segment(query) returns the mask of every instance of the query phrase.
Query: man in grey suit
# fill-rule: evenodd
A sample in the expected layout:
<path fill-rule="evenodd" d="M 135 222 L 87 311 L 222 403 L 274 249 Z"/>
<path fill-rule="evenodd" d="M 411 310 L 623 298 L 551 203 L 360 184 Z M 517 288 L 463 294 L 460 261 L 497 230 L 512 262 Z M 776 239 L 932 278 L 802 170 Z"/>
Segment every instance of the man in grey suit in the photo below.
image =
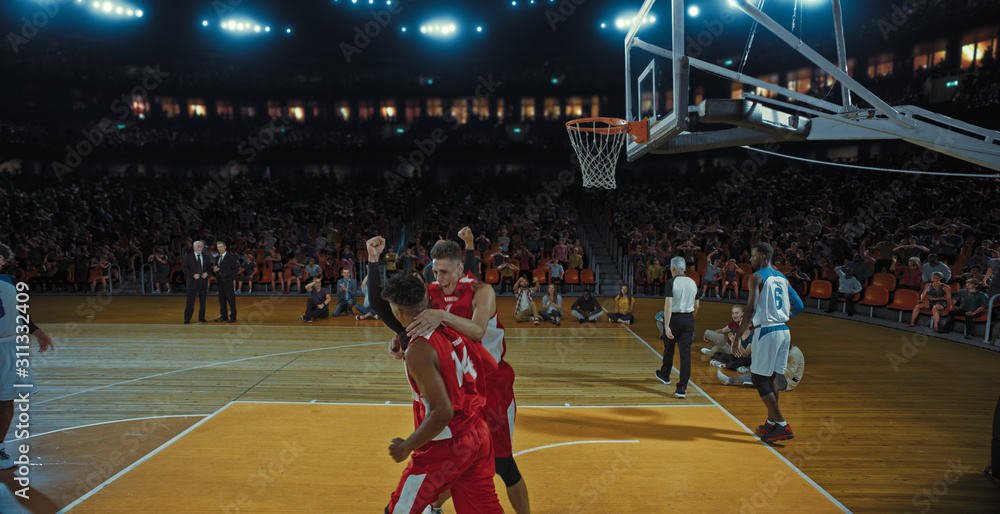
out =
<path fill-rule="evenodd" d="M 237 313 L 235 296 L 234 283 L 240 268 L 237 254 L 227 254 L 227 245 L 220 240 L 217 244 L 219 256 L 217 262 L 213 268 L 216 274 L 219 290 L 220 314 L 220 318 L 216 319 L 217 322 L 236 322 Z M 227 316 L 227 306 L 229 311 Z"/>
<path fill-rule="evenodd" d="M 193 252 L 185 256 L 182 267 L 186 280 L 187 299 L 184 314 L 184 323 L 189 324 L 194 308 L 195 297 L 197 297 L 200 303 L 198 322 L 205 322 L 205 305 L 207 293 L 207 283 L 209 264 L 208 257 L 203 254 L 204 242 L 199 240 L 193 243 Z"/>

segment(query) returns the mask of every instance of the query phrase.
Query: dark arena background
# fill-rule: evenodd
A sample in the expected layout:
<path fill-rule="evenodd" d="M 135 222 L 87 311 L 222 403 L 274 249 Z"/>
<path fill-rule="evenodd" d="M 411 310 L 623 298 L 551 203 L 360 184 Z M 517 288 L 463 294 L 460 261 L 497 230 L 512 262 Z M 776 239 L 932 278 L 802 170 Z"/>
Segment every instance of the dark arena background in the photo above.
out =
<path fill-rule="evenodd" d="M 405 468 L 386 451 L 393 439 L 413 433 L 413 397 L 403 365 L 387 352 L 393 332 L 368 313 L 370 280 L 415 270 L 435 281 L 430 248 L 470 227 L 474 274 L 493 290 L 515 380 L 516 418 L 511 447 L 534 513 L 1000 512 L 996 408 L 1000 385 L 1000 3 L 988 0 L 561 0 L 174 0 L 9 0 L 0 5 L 0 242 L 7 246 L 0 283 L 0 379 L 4 445 L 0 513 L 277 512 L 384 512 Z M 722 331 L 749 299 L 755 244 L 773 246 L 772 264 L 804 301 L 805 309 L 787 324 L 792 346 L 779 403 L 795 439 L 775 440 L 754 431 L 769 414 Z M 694 280 L 698 294 L 687 393 L 657 378 L 667 338 L 654 319 L 683 276 Z M 603 150 L 604 168 L 573 147 L 566 122 L 582 118 L 648 119 L 650 139 L 623 137 Z M 518 505 L 498 474 L 495 493 L 506 512 L 529 512 Z M 367 241 L 379 235 L 387 242 L 377 264 L 370 267 Z M 204 242 L 204 277 L 194 278 L 195 241 Z M 614 187 L 593 187 L 583 172 L 602 174 Z M 561 297 L 560 314 L 549 310 L 548 285 Z M 595 299 L 593 323 L 586 319 L 585 290 Z M 671 366 L 686 367 L 683 338 Z M 588 134 L 601 141 L 622 135 L 599 130 Z M 671 259 L 685 264 L 671 284 Z M 762 11 L 775 27 L 749 16 Z M 834 68 L 806 55 L 811 48 Z"/>

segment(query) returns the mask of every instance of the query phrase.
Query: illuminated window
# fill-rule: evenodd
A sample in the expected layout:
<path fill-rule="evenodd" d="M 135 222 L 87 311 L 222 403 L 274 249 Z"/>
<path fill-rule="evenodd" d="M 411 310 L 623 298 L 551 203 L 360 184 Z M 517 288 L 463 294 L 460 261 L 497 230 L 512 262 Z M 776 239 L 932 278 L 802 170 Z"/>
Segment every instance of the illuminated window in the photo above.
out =
<path fill-rule="evenodd" d="M 481 120 L 489 120 L 489 98 L 473 98 L 472 108 L 473 116 Z"/>
<path fill-rule="evenodd" d="M 694 99 L 693 105 L 700 105 L 704 98 L 704 86 L 697 86 L 693 92 L 692 98 Z M 670 103 L 672 108 L 672 99 Z"/>
<path fill-rule="evenodd" d="M 463 124 L 467 123 L 468 115 L 468 109 L 465 97 L 452 100 L 451 104 L 450 113 L 451 118 L 458 121 L 458 123 Z"/>
<path fill-rule="evenodd" d="M 375 108 L 373 104 L 370 100 L 360 100 L 358 103 L 358 115 L 359 121 L 363 122 L 373 118 L 375 112 Z"/>
<path fill-rule="evenodd" d="M 188 116 L 192 118 L 197 117 L 205 117 L 207 112 L 204 100 L 199 98 L 190 100 L 188 106 Z"/>
<path fill-rule="evenodd" d="M 342 100 L 338 102 L 336 116 L 340 119 L 344 121 L 348 121 L 351 116 L 351 110 L 349 102 L 346 100 Z"/>
<path fill-rule="evenodd" d="M 544 101 L 544 110 L 543 114 L 546 119 L 557 119 L 562 116 L 560 98 L 547 97 Z"/>
<path fill-rule="evenodd" d="M 426 102 L 426 115 L 429 117 L 443 117 L 443 109 L 442 102 L 440 98 L 428 98 Z"/>
<path fill-rule="evenodd" d="M 245 105 L 240 108 L 240 115 L 241 119 L 253 119 L 256 115 L 256 108 L 251 105 Z"/>
<path fill-rule="evenodd" d="M 965 33 L 962 38 L 962 45 L 961 68 L 968 69 L 974 65 L 979 66 L 983 58 L 988 54 L 995 58 L 1000 28 L 996 27 L 988 27 Z"/>
<path fill-rule="evenodd" d="M 504 98 L 497 98 L 496 109 L 497 120 L 501 122 L 504 120 Z"/>
<path fill-rule="evenodd" d="M 743 84 L 738 82 L 733 82 L 731 86 L 731 99 L 742 99 L 743 92 L 744 92 L 743 88 Z"/>
<path fill-rule="evenodd" d="M 583 99 L 580 97 L 569 97 L 566 102 L 566 112 L 567 116 L 580 117 L 583 115 Z"/>
<path fill-rule="evenodd" d="M 760 87 L 756 87 L 755 91 L 757 95 L 768 98 L 773 98 L 777 96 L 777 93 L 767 89 Z M 757 78 L 762 81 L 767 82 L 771 84 L 777 84 L 778 80 L 778 74 L 770 74 L 768 75 L 758 76 Z"/>
<path fill-rule="evenodd" d="M 932 43 L 917 45 L 914 48 L 914 65 L 913 70 L 916 71 L 930 69 L 945 62 L 947 41 L 942 39 Z"/>
<path fill-rule="evenodd" d="M 298 100 L 294 100 L 289 102 L 287 109 L 287 116 L 292 119 L 298 122 L 304 122 L 305 114 L 305 109 L 302 101 Z"/>
<path fill-rule="evenodd" d="M 216 100 L 215 105 L 215 114 L 218 118 L 223 119 L 232 120 L 234 116 L 234 110 L 232 105 L 229 100 Z"/>
<path fill-rule="evenodd" d="M 884 77 L 892 74 L 893 70 L 893 52 L 886 52 L 881 54 L 871 57 L 868 64 L 868 77 L 871 78 Z"/>
<path fill-rule="evenodd" d="M 131 106 L 132 114 L 139 119 L 145 119 L 150 110 L 149 103 L 143 97 L 139 96 L 133 96 L 133 100 Z"/>
<path fill-rule="evenodd" d="M 269 118 L 278 118 L 282 117 L 283 111 L 281 104 L 275 100 L 267 100 L 267 110 Z"/>
<path fill-rule="evenodd" d="M 590 107 L 591 111 L 591 117 L 600 117 L 600 99 L 597 95 L 591 96 L 591 103 Z"/>
<path fill-rule="evenodd" d="M 413 99 L 406 99 L 406 110 L 405 114 L 407 122 L 411 123 L 419 119 L 420 115 L 420 104 L 419 100 Z"/>
<path fill-rule="evenodd" d="M 811 87 L 812 81 L 812 69 L 808 68 L 804 68 L 792 71 L 787 74 L 787 88 L 799 93 L 807 93 Z"/>
<path fill-rule="evenodd" d="M 521 121 L 529 120 L 533 120 L 535 117 L 535 99 L 526 97 L 521 99 Z"/>
<path fill-rule="evenodd" d="M 396 119 L 397 115 L 396 105 L 394 99 L 388 99 L 380 101 L 380 111 L 383 119 L 388 121 L 392 121 Z"/>

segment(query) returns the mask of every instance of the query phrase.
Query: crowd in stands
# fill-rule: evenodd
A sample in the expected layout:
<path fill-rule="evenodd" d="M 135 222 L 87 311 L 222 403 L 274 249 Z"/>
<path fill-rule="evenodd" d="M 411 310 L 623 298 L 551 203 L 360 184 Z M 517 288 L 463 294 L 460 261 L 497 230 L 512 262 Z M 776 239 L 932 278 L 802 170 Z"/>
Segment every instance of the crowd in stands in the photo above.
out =
<path fill-rule="evenodd" d="M 221 192 L 206 186 L 205 180 L 172 178 L 123 178 L 53 182 L 32 174 L 3 175 L 0 186 L 0 232 L 16 253 L 5 272 L 13 276 L 64 290 L 105 291 L 110 281 L 118 282 L 119 274 L 144 273 L 155 285 L 156 291 L 169 292 L 184 282 L 180 267 L 182 258 L 195 240 L 204 240 L 210 249 L 218 239 L 230 241 L 230 249 L 240 255 L 242 268 L 238 285 L 264 282 L 276 291 L 300 291 L 310 278 L 321 274 L 328 281 L 336 281 L 344 267 L 354 270 L 366 237 L 375 232 L 386 233 L 400 224 L 414 206 L 423 186 L 417 182 L 387 192 L 383 181 L 356 177 L 342 184 L 315 176 L 309 182 L 254 180 L 242 175 L 234 177 L 230 186 Z"/>
<path fill-rule="evenodd" d="M 993 280 L 992 273 L 1000 273 L 1000 209 L 994 199 L 1000 196 L 998 180 L 903 175 L 802 165 L 778 159 L 763 163 L 762 171 L 731 188 L 727 166 L 684 173 L 673 171 L 622 177 L 616 191 L 590 193 L 588 204 L 600 207 L 595 212 L 615 233 L 622 258 L 629 263 L 636 291 L 652 289 L 651 275 L 660 272 L 651 261 L 668 262 L 675 255 L 683 256 L 701 282 L 703 294 L 720 289 L 723 296 L 739 294 L 749 272 L 749 247 L 763 240 L 776 248 L 773 264 L 785 273 L 803 298 L 811 293 L 834 299 L 828 309 L 835 310 L 838 298 L 846 300 L 847 313 L 853 313 L 853 301 L 874 284 L 884 288 L 886 276 L 893 277 L 888 290 L 905 289 L 919 290 L 918 309 L 931 309 L 926 295 L 937 296 L 936 273 L 950 293 L 972 282 L 991 297 L 1000 292 L 1000 280 Z M 811 283 L 820 281 L 831 286 L 826 293 L 815 293 Z M 803 191 L 817 191 L 818 195 L 802 195 Z M 936 312 L 933 327 L 938 329 Z"/>

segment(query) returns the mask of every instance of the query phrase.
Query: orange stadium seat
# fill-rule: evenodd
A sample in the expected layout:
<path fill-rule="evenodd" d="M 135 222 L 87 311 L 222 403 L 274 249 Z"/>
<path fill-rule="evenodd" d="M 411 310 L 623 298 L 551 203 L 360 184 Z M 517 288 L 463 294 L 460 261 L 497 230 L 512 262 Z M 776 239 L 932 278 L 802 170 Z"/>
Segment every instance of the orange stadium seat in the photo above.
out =
<path fill-rule="evenodd" d="M 539 268 L 532 271 L 532 275 L 533 279 L 537 278 L 539 284 L 548 284 L 548 268 Z"/>
<path fill-rule="evenodd" d="M 903 312 L 912 312 L 913 308 L 919 304 L 919 292 L 907 289 L 900 289 L 895 292 L 891 303 L 887 305 L 887 308 L 900 311 L 898 321 L 902 321 Z"/>
<path fill-rule="evenodd" d="M 576 269 L 573 268 L 565 270 L 563 279 L 565 284 L 570 286 L 570 291 L 573 292 L 573 286 L 580 284 L 580 272 Z"/>
<path fill-rule="evenodd" d="M 883 273 L 875 273 L 872 278 L 872 285 L 881 287 L 885 289 L 890 293 L 896 290 L 897 283 L 895 274 L 881 272 Z"/>
<path fill-rule="evenodd" d="M 811 282 L 808 297 L 817 299 L 817 308 L 820 308 L 822 298 L 823 299 L 829 299 L 832 295 L 832 285 L 828 280 L 818 279 Z"/>
<path fill-rule="evenodd" d="M 690 270 L 685 272 L 685 275 L 695 281 L 696 285 L 700 287 L 701 283 L 701 275 L 695 271 Z"/>
<path fill-rule="evenodd" d="M 580 282 L 585 285 L 596 285 L 596 280 L 593 269 L 582 269 L 580 277 Z"/>
<path fill-rule="evenodd" d="M 494 285 L 500 283 L 500 276 L 497 270 L 492 268 L 488 268 L 485 273 L 484 282 L 490 284 Z"/>
<path fill-rule="evenodd" d="M 889 302 L 889 291 L 884 287 L 876 285 L 872 285 L 864 290 L 864 298 L 859 303 L 870 307 L 870 317 L 873 317 L 874 307 L 881 307 L 886 306 Z"/>

